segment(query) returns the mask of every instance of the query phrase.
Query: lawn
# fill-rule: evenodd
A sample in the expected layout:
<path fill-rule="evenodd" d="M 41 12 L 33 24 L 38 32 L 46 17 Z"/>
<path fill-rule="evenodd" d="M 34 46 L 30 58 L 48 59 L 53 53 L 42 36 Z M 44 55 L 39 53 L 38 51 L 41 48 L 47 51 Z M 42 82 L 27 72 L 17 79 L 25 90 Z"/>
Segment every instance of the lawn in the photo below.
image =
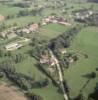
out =
<path fill-rule="evenodd" d="M 72 43 L 70 48 L 67 50 L 75 52 L 79 55 L 79 59 L 76 63 L 72 64 L 68 70 L 65 70 L 65 78 L 67 81 L 70 88 L 71 94 L 71 96 L 75 96 L 78 95 L 78 94 L 80 90 L 87 81 L 88 79 L 89 78 L 85 77 L 82 76 L 90 73 L 94 71 L 95 71 L 98 66 L 98 43 L 97 45 L 98 41 L 98 31 L 97 27 L 88 27 L 84 29 L 79 33 L 78 34 Z M 96 82 L 98 82 L 97 79 L 98 81 L 98 71 L 97 73 L 97 77 L 94 79 L 92 79 L 84 90 L 83 92 L 85 96 L 86 96 L 93 91 L 94 87 L 96 86 Z M 88 56 L 87 60 L 83 55 L 83 54 L 87 54 Z"/>

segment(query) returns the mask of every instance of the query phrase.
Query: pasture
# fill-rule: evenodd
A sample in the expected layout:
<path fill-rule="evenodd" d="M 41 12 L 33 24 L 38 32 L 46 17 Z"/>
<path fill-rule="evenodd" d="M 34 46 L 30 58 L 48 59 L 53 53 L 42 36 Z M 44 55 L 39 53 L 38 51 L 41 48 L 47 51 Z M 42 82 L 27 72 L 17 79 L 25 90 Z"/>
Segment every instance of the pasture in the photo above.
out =
<path fill-rule="evenodd" d="M 70 52 L 74 52 L 78 55 L 79 59 L 76 63 L 72 64 L 71 64 L 69 69 L 65 70 L 65 79 L 66 79 L 68 83 L 70 88 L 71 94 L 72 97 L 78 95 L 79 92 L 83 86 L 88 80 L 88 78 L 86 77 L 84 77 L 92 72 L 96 72 L 97 76 L 95 79 L 91 79 L 91 80 L 83 90 L 83 94 L 86 96 L 93 91 L 93 90 L 96 85 L 98 79 L 98 72 L 97 72 L 96 71 L 97 66 L 98 68 L 98 43 L 97 45 L 98 41 L 98 31 L 97 27 L 88 27 L 86 28 L 85 28 L 79 33 L 78 34 L 73 41 L 70 48 L 67 50 Z M 85 58 L 84 56 L 85 54 L 88 55 L 88 58 Z"/>

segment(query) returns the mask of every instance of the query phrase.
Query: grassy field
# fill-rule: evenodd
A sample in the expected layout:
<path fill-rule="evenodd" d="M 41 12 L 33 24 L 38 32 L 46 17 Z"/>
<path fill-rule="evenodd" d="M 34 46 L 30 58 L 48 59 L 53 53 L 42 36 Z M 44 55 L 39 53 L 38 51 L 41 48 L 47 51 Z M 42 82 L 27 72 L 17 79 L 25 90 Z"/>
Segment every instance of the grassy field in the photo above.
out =
<path fill-rule="evenodd" d="M 87 81 L 88 79 L 89 78 L 85 77 L 82 76 L 90 73 L 94 71 L 95 71 L 98 66 L 98 43 L 97 45 L 98 41 L 98 31 L 97 27 L 88 27 L 84 29 L 76 36 L 76 37 L 73 42 L 71 47 L 67 50 L 75 52 L 78 54 L 79 58 L 79 59 L 76 63 L 72 64 L 68 70 L 65 70 L 65 78 L 67 81 L 69 85 L 71 92 L 71 96 L 75 96 L 78 95 L 78 94 L 80 90 Z M 83 92 L 85 96 L 87 96 L 89 92 L 90 93 L 91 93 L 96 85 L 96 83 L 98 79 L 98 71 L 97 73 L 97 77 L 96 79 L 92 79 L 89 83 L 86 88 L 84 88 Z M 83 55 L 83 54 L 87 54 L 88 56 L 87 60 Z"/>
<path fill-rule="evenodd" d="M 17 64 L 16 68 L 17 66 L 17 71 L 25 74 L 33 77 L 37 80 L 42 80 L 40 79 L 46 78 L 46 76 L 36 68 L 35 63 L 36 63 L 35 59 L 28 57 L 27 59 L 22 62 L 23 63 Z M 33 92 L 36 93 L 41 96 L 46 100 L 54 100 L 54 98 L 57 100 L 63 100 L 63 96 L 57 92 L 57 88 L 56 88 L 50 83 L 48 87 L 42 88 L 32 89 Z"/>
<path fill-rule="evenodd" d="M 45 100 L 55 100 L 53 99 L 58 100 L 63 100 L 63 95 L 58 93 L 57 90 L 58 92 L 57 88 L 55 88 L 51 83 L 48 87 L 40 89 L 33 89 L 33 92 L 38 94 L 42 96 L 44 99 Z"/>
<path fill-rule="evenodd" d="M 44 26 L 40 28 L 39 33 L 42 37 L 49 40 L 56 37 L 66 31 L 71 27 L 69 26 L 65 26 L 57 24 L 51 24 Z"/>
<path fill-rule="evenodd" d="M 40 80 L 40 79 L 45 77 L 45 75 L 40 72 L 36 67 L 35 64 L 37 63 L 35 59 L 30 57 L 27 57 L 23 62 L 16 65 L 16 68 L 18 72 L 31 76 L 34 76 L 36 80 Z"/>
<path fill-rule="evenodd" d="M 19 27 L 22 27 L 30 23 L 34 22 L 38 23 L 41 19 L 41 17 L 39 16 L 34 17 L 36 16 L 23 16 L 25 17 L 14 18 L 6 21 L 4 22 L 8 25 L 13 25 L 13 23 L 17 23 L 18 28 Z"/>
<path fill-rule="evenodd" d="M 16 67 L 16 71 L 24 74 L 35 78 L 35 80 L 39 81 L 40 80 L 45 79 L 47 76 L 38 69 L 37 68 L 35 65 L 37 62 L 34 58 L 30 57 L 28 54 L 24 54 L 27 56 L 25 60 L 20 63 L 16 64 L 15 69 Z M 58 93 L 58 91 L 56 87 L 51 83 L 51 80 L 49 85 L 50 86 L 48 86 L 44 88 L 42 88 L 32 89 L 33 93 L 35 93 L 41 96 L 46 100 L 54 100 L 54 98 L 57 100 L 63 100 L 63 95 Z M 26 46 L 16 51 L 16 53 L 23 53 L 23 54 L 32 49 L 31 48 L 30 46 Z M 13 53 L 15 53 L 14 51 Z"/>
<path fill-rule="evenodd" d="M 1 5 L 0 3 L 0 14 L 4 15 L 5 16 L 9 15 L 13 15 L 17 13 L 21 10 L 23 9 L 18 7 L 13 7 L 5 5 Z"/>
<path fill-rule="evenodd" d="M 24 73 L 22 74 L 28 75 L 35 78 L 35 80 L 41 80 L 47 77 L 46 76 L 46 75 L 41 72 L 36 68 L 35 63 L 36 65 L 36 60 L 35 59 L 31 57 L 27 57 L 23 62 L 16 65 L 17 72 Z M 54 87 L 52 83 L 51 84 L 51 80 L 49 85 L 50 86 L 48 86 L 44 88 L 42 88 L 32 89 L 33 93 L 36 93 L 41 96 L 46 100 L 54 100 L 54 98 L 57 100 L 63 100 L 63 98 L 62 94 L 59 94 L 56 87 Z"/>

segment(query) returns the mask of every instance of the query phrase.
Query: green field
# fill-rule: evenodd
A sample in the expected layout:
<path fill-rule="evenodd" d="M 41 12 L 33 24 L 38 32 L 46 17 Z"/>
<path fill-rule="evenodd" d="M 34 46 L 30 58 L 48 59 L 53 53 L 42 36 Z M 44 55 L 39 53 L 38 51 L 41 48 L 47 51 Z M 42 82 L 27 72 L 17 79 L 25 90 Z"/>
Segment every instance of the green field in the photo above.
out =
<path fill-rule="evenodd" d="M 33 89 L 33 92 L 38 94 L 42 96 L 45 100 L 55 100 L 53 99 L 58 100 L 63 100 L 63 95 L 58 93 L 57 87 L 56 89 L 51 83 L 48 87 L 40 89 Z"/>
<path fill-rule="evenodd" d="M 25 17 L 14 18 L 6 21 L 4 22 L 8 25 L 13 25 L 13 23 L 17 23 L 17 26 L 20 27 L 26 26 L 28 24 L 34 22 L 34 23 L 38 23 L 41 19 L 41 17 L 37 16 L 38 17 L 30 16 L 23 16 Z"/>
<path fill-rule="evenodd" d="M 39 35 L 43 36 L 41 37 L 49 40 L 53 38 L 54 38 L 68 30 L 68 29 L 72 27 L 68 26 L 65 26 L 57 24 L 48 24 L 50 25 L 42 26 L 39 31 Z"/>
<path fill-rule="evenodd" d="M 98 41 L 98 31 L 97 27 L 88 27 L 84 29 L 79 33 L 78 34 L 71 45 L 71 47 L 67 50 L 78 53 L 79 59 L 76 63 L 72 64 L 68 70 L 65 70 L 65 78 L 67 81 L 71 91 L 71 96 L 75 96 L 78 95 L 78 94 L 80 90 L 86 82 L 89 79 L 85 77 L 82 76 L 88 74 L 94 71 L 95 71 L 98 66 L 98 43 L 97 45 Z M 97 73 L 97 77 L 96 79 L 92 79 L 87 86 L 83 91 L 83 92 L 86 97 L 88 93 L 91 93 L 96 85 L 98 78 L 98 71 Z M 83 55 L 83 54 L 87 54 L 88 56 L 88 57 L 86 60 L 85 57 Z"/>
<path fill-rule="evenodd" d="M 27 59 L 23 61 L 23 62 L 16 65 L 17 72 L 24 73 L 22 74 L 28 75 L 35 78 L 35 80 L 40 80 L 46 78 L 45 74 L 44 74 L 37 69 L 35 65 L 36 64 L 36 60 L 30 57 L 27 57 L 29 58 L 25 58 Z M 52 85 L 51 80 L 49 85 L 50 86 L 48 86 L 44 88 L 32 89 L 33 92 L 36 93 L 41 96 L 46 100 L 54 100 L 54 98 L 57 100 L 63 100 L 63 97 L 61 93 L 60 95 L 57 91 L 57 88 L 53 86 L 53 83 Z"/>
<path fill-rule="evenodd" d="M 38 69 L 37 68 L 35 65 L 37 62 L 35 59 L 27 55 L 26 59 L 22 62 L 17 64 L 16 67 L 17 72 L 19 72 L 32 77 L 37 81 L 39 81 L 46 78 L 47 76 Z M 56 87 L 51 83 L 51 82 L 50 80 L 49 86 L 48 86 L 44 88 L 38 88 L 32 89 L 33 93 L 36 93 L 41 96 L 46 100 L 54 100 L 55 97 L 56 99 L 57 100 L 63 100 L 63 95 L 58 93 L 58 91 Z M 17 51 L 17 53 L 25 53 L 25 51 L 27 51 L 31 49 L 28 45 L 27 47 L 25 47 Z"/>
<path fill-rule="evenodd" d="M 5 5 L 1 5 L 0 3 L 0 14 L 4 15 L 5 16 L 9 15 L 13 15 L 17 13 L 21 10 L 23 9 L 18 7 L 13 7 Z"/>

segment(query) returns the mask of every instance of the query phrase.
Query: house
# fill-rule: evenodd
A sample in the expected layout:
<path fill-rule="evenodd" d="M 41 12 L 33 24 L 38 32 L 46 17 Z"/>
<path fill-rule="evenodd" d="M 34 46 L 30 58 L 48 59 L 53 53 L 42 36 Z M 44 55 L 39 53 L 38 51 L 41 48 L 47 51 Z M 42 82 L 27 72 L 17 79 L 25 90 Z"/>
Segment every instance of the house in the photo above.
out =
<path fill-rule="evenodd" d="M 7 45 L 6 44 L 5 49 L 8 51 L 12 51 L 17 49 L 23 46 L 22 45 L 22 44 L 15 43 L 12 43 Z"/>
<path fill-rule="evenodd" d="M 67 52 L 68 51 L 64 48 L 63 48 L 59 50 L 62 54 L 66 54 Z"/>
<path fill-rule="evenodd" d="M 21 32 L 29 34 L 30 33 L 36 31 L 39 27 L 39 25 L 35 23 L 36 24 L 32 24 L 27 26 L 22 29 L 21 28 Z"/>
<path fill-rule="evenodd" d="M 10 39 L 17 37 L 16 31 L 16 27 L 12 27 L 12 28 L 7 29 L 1 32 L 0 33 L 0 37 Z"/>
<path fill-rule="evenodd" d="M 73 63 L 74 61 L 74 60 L 71 56 L 69 59 L 69 63 Z"/>
<path fill-rule="evenodd" d="M 41 55 L 40 62 L 42 64 L 49 64 L 50 60 L 48 56 L 49 55 L 44 54 L 46 55 Z"/>
<path fill-rule="evenodd" d="M 56 65 L 56 62 L 54 58 L 50 57 L 47 55 L 41 55 L 40 63 L 43 64 L 47 64 L 51 66 L 49 67 Z"/>
<path fill-rule="evenodd" d="M 2 15 L 0 15 L 0 22 L 4 21 L 5 19 L 6 18 Z"/>
<path fill-rule="evenodd" d="M 13 38 L 17 37 L 17 35 L 13 32 L 7 31 L 3 31 L 5 32 L 1 32 L 0 35 L 2 38 L 12 39 Z"/>
<path fill-rule="evenodd" d="M 13 32 L 8 34 L 5 36 L 9 39 L 12 39 L 17 37 L 17 35 Z"/>
<path fill-rule="evenodd" d="M 31 31 L 32 32 L 37 30 L 39 27 L 39 25 L 37 24 L 32 24 L 31 26 L 30 24 L 29 31 Z"/>
<path fill-rule="evenodd" d="M 22 32 L 25 33 L 29 34 L 30 32 L 30 30 L 26 28 L 24 28 L 23 27 Z"/>
<path fill-rule="evenodd" d="M 49 63 L 51 67 L 57 64 L 54 58 L 51 58 L 50 61 L 50 63 Z"/>
<path fill-rule="evenodd" d="M 5 38 L 6 38 L 7 32 L 5 30 L 4 32 L 0 32 L 0 37 Z"/>

